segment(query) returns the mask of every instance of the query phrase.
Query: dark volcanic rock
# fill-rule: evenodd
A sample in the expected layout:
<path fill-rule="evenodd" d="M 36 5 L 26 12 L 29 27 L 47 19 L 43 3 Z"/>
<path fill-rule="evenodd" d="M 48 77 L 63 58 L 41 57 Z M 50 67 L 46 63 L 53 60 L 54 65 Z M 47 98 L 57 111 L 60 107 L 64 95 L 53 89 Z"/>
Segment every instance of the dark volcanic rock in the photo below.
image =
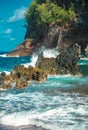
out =
<path fill-rule="evenodd" d="M 2 75 L 0 75 L 0 85 L 4 84 L 4 79 Z"/>
<path fill-rule="evenodd" d="M 64 74 L 65 73 L 66 74 L 70 73 L 73 74 L 77 74 L 78 72 L 78 65 L 77 64 L 80 58 L 81 49 L 79 45 L 77 44 L 72 45 L 70 48 L 64 48 L 59 52 L 61 53 L 57 56 L 56 60 L 60 69 L 61 73 Z"/>
<path fill-rule="evenodd" d="M 11 52 L 7 54 L 7 56 L 11 55 L 12 56 L 20 56 L 31 55 L 35 52 L 37 51 L 43 46 L 47 48 L 58 48 L 56 49 L 60 51 L 63 48 L 68 48 L 72 46 L 72 44 L 78 43 L 81 47 L 81 51 L 83 55 L 85 51 L 85 49 L 88 45 L 88 25 L 87 27 L 82 24 L 83 23 L 71 22 L 67 23 L 65 26 L 61 27 L 60 25 L 60 21 L 56 21 L 56 22 L 51 24 L 49 27 L 49 28 L 46 33 L 46 35 L 40 39 L 35 40 L 31 39 L 30 40 L 30 36 L 25 40 L 18 46 L 17 45 L 16 49 Z"/>
<path fill-rule="evenodd" d="M 79 49 L 81 49 L 79 45 L 77 44 L 73 44 L 75 45 L 70 46 L 72 47 L 66 48 L 61 49 L 60 54 L 55 58 L 44 58 L 42 53 L 40 54 L 38 60 L 36 64 L 36 68 L 37 67 L 41 69 L 49 74 L 71 74 L 75 75 L 78 74 L 79 70 L 78 72 L 78 66 L 77 64 L 80 57 L 81 50 Z"/>

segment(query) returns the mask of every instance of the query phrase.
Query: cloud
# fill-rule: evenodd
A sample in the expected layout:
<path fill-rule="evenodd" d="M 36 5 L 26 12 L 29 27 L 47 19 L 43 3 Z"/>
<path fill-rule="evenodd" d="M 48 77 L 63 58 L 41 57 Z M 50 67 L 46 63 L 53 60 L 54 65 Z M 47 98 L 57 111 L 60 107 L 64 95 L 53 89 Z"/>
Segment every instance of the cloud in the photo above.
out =
<path fill-rule="evenodd" d="M 8 38 L 12 41 L 16 40 L 14 39 L 16 38 L 10 37 Z"/>
<path fill-rule="evenodd" d="M 8 21 L 9 22 L 15 22 L 20 20 L 24 18 L 24 14 L 26 10 L 26 8 L 24 7 L 20 7 L 22 8 L 17 9 L 14 11 L 14 15 L 9 18 Z"/>
<path fill-rule="evenodd" d="M 10 34 L 12 31 L 13 30 L 9 28 L 5 30 L 4 33 L 6 34 Z"/>

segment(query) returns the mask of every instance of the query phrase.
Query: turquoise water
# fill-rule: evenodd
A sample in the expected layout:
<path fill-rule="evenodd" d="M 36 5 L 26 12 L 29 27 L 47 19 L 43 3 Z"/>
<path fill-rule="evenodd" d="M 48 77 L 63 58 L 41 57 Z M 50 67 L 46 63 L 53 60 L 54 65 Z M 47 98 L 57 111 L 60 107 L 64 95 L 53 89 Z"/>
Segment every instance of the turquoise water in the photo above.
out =
<path fill-rule="evenodd" d="M 14 67 L 14 66 L 27 63 L 31 62 L 31 57 L 29 56 L 23 57 L 25 56 L 19 57 L 6 57 L 6 55 L 4 54 L 2 55 L 0 55 L 0 72 L 5 71 L 11 71 Z"/>
<path fill-rule="evenodd" d="M 0 123 L 6 125 L 16 126 L 27 125 L 31 124 L 40 125 L 45 128 L 47 128 L 51 130 L 87 130 L 88 128 L 88 95 L 80 93 L 74 93 L 64 92 L 61 90 L 66 90 L 70 88 L 83 87 L 85 86 L 88 87 L 88 76 L 75 76 L 67 75 L 61 76 L 63 75 L 60 75 L 56 76 L 48 76 L 47 80 L 43 83 L 30 83 L 29 87 L 19 90 L 18 90 L 14 88 L 0 93 Z M 23 57 L 20 61 L 21 64 L 24 58 L 24 61 L 28 60 L 26 58 L 28 57 Z M 6 58 L 4 56 L 2 62 L 5 62 Z M 79 62 L 82 63 L 82 66 L 85 61 Z M 10 60 L 10 64 L 12 63 L 11 59 L 7 59 Z M 1 70 L 2 69 L 4 68 L 0 66 Z"/>

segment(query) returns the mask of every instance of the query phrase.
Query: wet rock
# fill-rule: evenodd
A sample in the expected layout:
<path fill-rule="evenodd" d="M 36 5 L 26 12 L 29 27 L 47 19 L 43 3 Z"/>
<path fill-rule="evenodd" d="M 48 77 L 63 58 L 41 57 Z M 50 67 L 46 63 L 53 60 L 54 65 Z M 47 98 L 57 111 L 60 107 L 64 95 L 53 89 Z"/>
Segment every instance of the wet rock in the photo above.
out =
<path fill-rule="evenodd" d="M 59 55 L 57 56 L 56 61 L 57 62 L 60 69 L 61 74 L 70 74 L 68 73 L 73 74 L 74 74 L 74 75 L 78 73 L 79 72 L 78 69 L 78 64 L 77 64 L 80 58 L 81 49 L 79 45 L 77 43 L 73 45 L 69 48 L 64 48 L 61 50 Z"/>
<path fill-rule="evenodd" d="M 14 68 L 9 75 L 5 75 L 3 79 L 3 76 L 1 76 L 1 81 L 0 88 L 2 88 L 7 89 L 12 88 L 12 84 L 14 83 L 17 85 L 15 85 L 17 89 L 19 89 L 29 86 L 29 82 L 27 81 L 33 81 L 44 82 L 46 80 L 47 76 L 46 72 L 45 72 L 42 70 L 38 68 L 34 68 L 31 66 L 30 66 L 27 68 L 26 68 L 22 65 L 18 65 L 20 66 L 15 66 Z"/>
<path fill-rule="evenodd" d="M 41 55 L 43 54 L 39 55 L 38 62 L 37 60 L 36 67 L 37 67 L 41 69 L 47 73 L 48 74 L 59 74 L 59 70 L 57 62 L 56 64 L 56 59 L 54 58 L 45 58 Z"/>
<path fill-rule="evenodd" d="M 85 49 L 85 58 L 88 58 L 88 44 L 87 47 Z"/>
<path fill-rule="evenodd" d="M 28 86 L 28 84 L 27 80 L 20 78 L 22 79 L 17 79 L 16 82 L 16 88 L 21 89 Z"/>
<path fill-rule="evenodd" d="M 7 89 L 11 89 L 12 87 L 13 86 L 9 83 L 5 84 L 5 83 L 1 85 L 0 86 L 0 91 L 2 91 L 3 89 L 3 91 Z"/>
<path fill-rule="evenodd" d="M 4 84 L 4 79 L 2 75 L 0 75 L 0 85 Z"/>
<path fill-rule="evenodd" d="M 4 77 L 6 76 L 6 73 L 5 72 L 1 72 L 1 76 Z"/>
<path fill-rule="evenodd" d="M 23 78 L 21 79 L 26 79 L 27 81 L 31 80 L 31 81 L 35 80 L 40 82 L 46 79 L 47 76 L 45 72 L 42 70 L 38 68 L 34 68 L 31 66 L 30 66 L 27 68 L 23 67 L 25 66 L 19 65 L 21 66 L 16 66 L 11 73 L 11 74 L 13 78 L 13 79 L 17 80 Z"/>
<path fill-rule="evenodd" d="M 46 72 L 48 73 L 46 74 L 73 74 L 75 75 L 79 73 L 78 68 L 78 64 L 77 64 L 80 57 L 81 49 L 79 45 L 77 44 L 75 44 L 70 47 L 69 48 L 65 48 L 61 49 L 60 54 L 55 58 L 44 58 L 42 52 L 40 56 L 39 54 L 38 62 L 37 60 L 36 67 L 37 67 L 41 69 Z"/>
<path fill-rule="evenodd" d="M 7 76 L 5 72 L 2 72 L 0 76 L 0 90 L 8 89 L 12 88 L 11 82 L 10 78 L 11 79 L 10 76 L 11 75 Z M 10 77 L 8 78 L 6 77 Z M 8 83 L 8 81 L 9 81 L 9 82 Z"/>

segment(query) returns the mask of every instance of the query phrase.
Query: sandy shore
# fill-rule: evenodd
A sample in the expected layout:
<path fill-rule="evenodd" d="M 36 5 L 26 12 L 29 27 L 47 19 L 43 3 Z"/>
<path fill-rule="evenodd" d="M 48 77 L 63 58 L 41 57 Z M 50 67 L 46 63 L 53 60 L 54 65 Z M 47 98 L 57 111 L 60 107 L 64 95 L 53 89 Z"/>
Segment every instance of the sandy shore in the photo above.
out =
<path fill-rule="evenodd" d="M 42 128 L 40 125 L 39 127 L 35 125 L 30 125 L 17 127 L 8 126 L 0 124 L 0 130 L 50 130 L 48 129 Z"/>

